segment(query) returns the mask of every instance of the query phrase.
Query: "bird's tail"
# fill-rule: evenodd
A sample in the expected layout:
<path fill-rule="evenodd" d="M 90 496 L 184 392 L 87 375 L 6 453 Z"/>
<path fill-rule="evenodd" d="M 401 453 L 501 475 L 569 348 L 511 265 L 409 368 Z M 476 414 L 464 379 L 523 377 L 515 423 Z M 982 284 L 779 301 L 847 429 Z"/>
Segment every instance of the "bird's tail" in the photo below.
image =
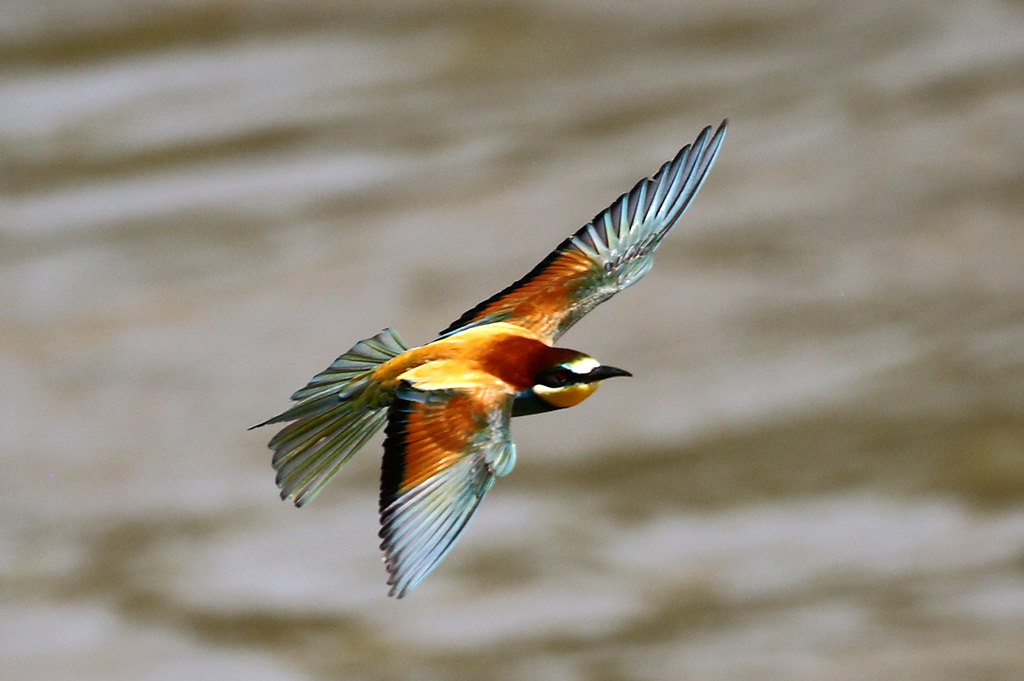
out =
<path fill-rule="evenodd" d="M 387 328 L 370 338 L 360 341 L 290 397 L 298 404 L 253 428 L 276 423 L 291 422 L 270 440 L 269 447 L 274 450 L 273 462 L 282 499 L 290 499 L 298 506 L 302 506 L 316 495 L 350 457 L 385 424 L 390 397 L 371 376 L 380 365 L 408 349 L 394 330 Z"/>

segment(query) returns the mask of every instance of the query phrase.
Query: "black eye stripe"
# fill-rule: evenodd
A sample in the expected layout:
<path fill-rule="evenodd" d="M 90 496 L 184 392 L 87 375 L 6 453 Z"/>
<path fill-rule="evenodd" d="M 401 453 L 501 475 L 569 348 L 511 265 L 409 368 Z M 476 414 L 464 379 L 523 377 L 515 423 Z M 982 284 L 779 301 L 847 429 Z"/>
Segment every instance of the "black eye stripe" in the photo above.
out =
<path fill-rule="evenodd" d="M 556 388 L 563 387 L 573 383 L 581 376 L 565 366 L 558 366 L 546 370 L 540 373 L 536 379 L 536 383 L 547 387 Z"/>

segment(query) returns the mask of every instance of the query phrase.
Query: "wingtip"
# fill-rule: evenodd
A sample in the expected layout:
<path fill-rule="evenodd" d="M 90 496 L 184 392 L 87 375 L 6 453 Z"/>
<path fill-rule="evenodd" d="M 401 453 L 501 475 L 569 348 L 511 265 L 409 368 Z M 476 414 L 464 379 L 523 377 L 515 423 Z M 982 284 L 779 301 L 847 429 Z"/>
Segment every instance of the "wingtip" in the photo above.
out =
<path fill-rule="evenodd" d="M 267 420 L 267 421 L 262 422 L 251 426 L 247 428 L 248 432 L 264 426 L 269 425 L 270 421 L 271 420 Z"/>
<path fill-rule="evenodd" d="M 712 138 L 713 144 L 720 147 L 728 128 L 729 122 L 729 118 L 724 118 L 716 130 Z"/>
<path fill-rule="evenodd" d="M 379 547 L 383 551 L 382 562 L 385 568 L 387 575 L 386 585 L 388 586 L 388 596 L 397 599 L 403 598 L 412 588 L 415 584 L 402 579 L 400 572 L 400 567 L 396 563 L 392 554 L 384 527 L 379 530 L 379 536 L 382 540 Z"/>
<path fill-rule="evenodd" d="M 702 185 L 707 174 L 716 161 L 722 146 L 729 122 L 729 118 L 724 118 L 717 128 L 711 134 L 712 126 L 707 126 L 693 144 L 694 152 L 700 156 L 698 174 L 700 178 L 697 185 L 692 194 L 696 193 Z"/>
<path fill-rule="evenodd" d="M 308 500 L 305 496 L 292 493 L 288 493 L 282 492 L 280 496 L 282 501 L 290 502 L 295 508 L 302 508 Z"/>

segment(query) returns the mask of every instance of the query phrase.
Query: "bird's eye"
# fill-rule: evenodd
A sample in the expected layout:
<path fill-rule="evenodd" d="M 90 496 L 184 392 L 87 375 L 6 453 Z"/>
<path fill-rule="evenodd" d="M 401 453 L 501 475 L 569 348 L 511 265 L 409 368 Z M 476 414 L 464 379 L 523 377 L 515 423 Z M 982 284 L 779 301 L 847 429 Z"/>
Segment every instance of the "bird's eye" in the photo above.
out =
<path fill-rule="evenodd" d="M 572 372 L 565 368 L 558 368 L 553 375 L 553 379 L 557 386 L 563 386 L 570 382 L 573 376 Z"/>
<path fill-rule="evenodd" d="M 579 376 L 569 368 L 561 365 L 555 367 L 549 368 L 540 373 L 536 380 L 536 384 L 552 388 L 560 388 L 574 383 Z"/>

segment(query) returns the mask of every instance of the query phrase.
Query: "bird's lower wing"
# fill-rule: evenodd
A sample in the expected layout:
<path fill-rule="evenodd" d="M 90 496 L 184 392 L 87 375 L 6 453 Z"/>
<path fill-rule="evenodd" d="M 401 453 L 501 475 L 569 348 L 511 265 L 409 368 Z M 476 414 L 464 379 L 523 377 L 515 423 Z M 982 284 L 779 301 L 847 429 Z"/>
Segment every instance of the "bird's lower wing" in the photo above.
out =
<path fill-rule="evenodd" d="M 512 395 L 493 389 L 452 389 L 421 391 L 404 382 L 389 410 L 382 470 L 380 503 L 382 548 L 389 577 L 390 595 L 401 597 L 428 575 L 455 543 L 494 480 L 510 471 L 515 462 L 515 448 L 509 433 Z"/>
<path fill-rule="evenodd" d="M 662 239 L 681 217 L 700 188 L 717 157 L 726 131 L 727 120 L 712 134 L 710 126 L 704 129 L 693 143 L 684 147 L 651 178 L 644 179 L 565 241 L 524 277 L 465 313 L 442 332 L 442 336 L 473 326 L 499 321 L 505 321 L 530 330 L 552 342 L 595 306 L 640 279 L 651 266 L 653 253 Z"/>

